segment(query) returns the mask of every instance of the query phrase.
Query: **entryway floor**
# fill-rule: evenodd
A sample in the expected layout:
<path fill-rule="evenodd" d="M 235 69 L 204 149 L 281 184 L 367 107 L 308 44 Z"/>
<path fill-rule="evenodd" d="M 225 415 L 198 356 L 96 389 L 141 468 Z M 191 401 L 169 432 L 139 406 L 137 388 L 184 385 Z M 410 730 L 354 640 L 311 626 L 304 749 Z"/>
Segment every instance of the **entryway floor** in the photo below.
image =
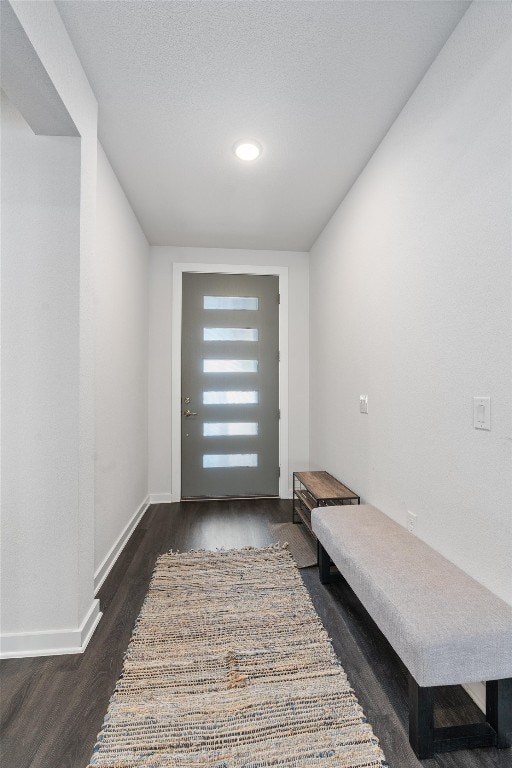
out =
<path fill-rule="evenodd" d="M 273 542 L 270 525 L 291 520 L 291 501 L 276 499 L 255 499 L 152 505 L 145 514 L 99 593 L 103 617 L 85 653 L 80 655 L 7 660 L 0 663 L 1 744 L 0 763 L 3 768 L 83 768 L 87 765 L 110 698 L 121 670 L 123 656 L 148 586 L 156 557 L 165 550 L 209 549 L 267 545 Z M 496 749 L 461 751 L 436 756 L 433 760 L 418 761 L 410 749 L 407 736 L 407 678 L 405 668 L 343 579 L 337 576 L 329 586 L 319 584 L 317 567 L 300 570 L 317 610 L 333 642 L 334 647 L 361 704 L 378 737 L 391 768 L 512 768 L 512 751 Z M 483 715 L 461 687 L 440 688 L 436 705 L 436 721 L 439 726 L 484 719 Z"/>

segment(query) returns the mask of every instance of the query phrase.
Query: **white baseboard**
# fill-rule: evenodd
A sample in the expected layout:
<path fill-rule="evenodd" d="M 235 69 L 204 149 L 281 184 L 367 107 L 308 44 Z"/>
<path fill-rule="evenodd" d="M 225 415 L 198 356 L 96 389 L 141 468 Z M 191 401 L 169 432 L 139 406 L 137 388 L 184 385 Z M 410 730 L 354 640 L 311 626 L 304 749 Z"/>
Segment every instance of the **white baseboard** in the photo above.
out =
<path fill-rule="evenodd" d="M 479 682 L 475 683 L 464 684 L 463 687 L 475 703 L 481 710 L 485 715 L 486 709 L 486 686 L 485 682 Z"/>
<path fill-rule="evenodd" d="M 151 504 L 165 503 L 170 503 L 174 501 L 171 493 L 160 493 L 156 494 L 150 494 L 149 500 Z"/>
<path fill-rule="evenodd" d="M 135 528 L 150 504 L 150 499 L 148 496 L 134 514 L 94 574 L 94 594 L 96 595 L 118 558 Z"/>
<path fill-rule="evenodd" d="M 84 653 L 87 646 L 102 616 L 99 600 L 94 599 L 86 616 L 78 629 L 54 630 L 5 634 L 0 637 L 1 650 L 0 658 L 17 658 Z"/>
<path fill-rule="evenodd" d="M 172 493 L 160 493 L 156 494 L 150 494 L 149 498 L 150 504 L 167 503 L 179 502 L 181 500 L 179 497 L 175 497 Z M 293 499 L 293 490 L 288 488 L 288 495 L 282 496 L 279 498 Z"/>

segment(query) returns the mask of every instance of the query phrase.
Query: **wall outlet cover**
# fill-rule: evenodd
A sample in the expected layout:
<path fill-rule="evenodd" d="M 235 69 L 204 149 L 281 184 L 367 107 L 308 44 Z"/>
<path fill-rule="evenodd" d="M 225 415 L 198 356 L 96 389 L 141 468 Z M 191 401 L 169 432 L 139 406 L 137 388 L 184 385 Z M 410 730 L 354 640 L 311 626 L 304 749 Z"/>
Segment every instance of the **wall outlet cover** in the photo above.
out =
<path fill-rule="evenodd" d="M 411 533 L 415 533 L 416 524 L 417 520 L 417 515 L 414 513 L 408 510 L 407 515 L 407 530 Z"/>

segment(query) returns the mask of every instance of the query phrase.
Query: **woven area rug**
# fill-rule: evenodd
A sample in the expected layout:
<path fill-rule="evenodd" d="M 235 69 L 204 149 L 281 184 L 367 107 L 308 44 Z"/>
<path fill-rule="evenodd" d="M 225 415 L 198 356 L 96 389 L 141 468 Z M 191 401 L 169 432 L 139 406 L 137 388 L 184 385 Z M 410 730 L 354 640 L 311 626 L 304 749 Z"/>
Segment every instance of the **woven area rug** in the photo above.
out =
<path fill-rule="evenodd" d="M 290 522 L 282 523 L 270 524 L 270 528 L 273 536 L 276 540 L 282 543 L 286 543 L 291 554 L 298 568 L 304 568 L 313 566 L 317 564 L 317 549 L 316 542 L 308 532 L 303 524 L 297 524 Z"/>
<path fill-rule="evenodd" d="M 329 768 L 372 768 L 385 765 L 383 754 L 336 657 L 289 552 L 277 545 L 268 548 L 207 552 L 169 553 L 160 557 L 125 657 L 123 672 L 112 698 L 89 766 L 124 768 Z"/>

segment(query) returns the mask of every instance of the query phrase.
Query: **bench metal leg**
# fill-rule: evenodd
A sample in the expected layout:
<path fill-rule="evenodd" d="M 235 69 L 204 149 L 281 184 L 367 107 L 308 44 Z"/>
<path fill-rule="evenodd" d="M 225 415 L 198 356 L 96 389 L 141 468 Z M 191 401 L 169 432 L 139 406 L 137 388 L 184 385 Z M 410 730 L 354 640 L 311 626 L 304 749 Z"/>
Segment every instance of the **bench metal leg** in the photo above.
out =
<path fill-rule="evenodd" d="M 496 746 L 499 748 L 508 748 L 512 746 L 512 678 L 493 681 L 486 682 L 486 720 L 496 733 Z"/>
<path fill-rule="evenodd" d="M 409 741 L 415 753 L 419 759 L 431 758 L 434 754 L 433 688 L 429 687 L 420 687 L 416 682 L 414 678 L 409 673 Z"/>
<path fill-rule="evenodd" d="M 330 556 L 320 542 L 320 541 L 317 542 L 318 548 L 318 558 L 319 576 L 321 584 L 326 584 L 330 582 Z"/>
<path fill-rule="evenodd" d="M 436 753 L 458 750 L 494 746 L 501 748 L 508 748 L 512 746 L 512 678 L 487 682 L 486 687 L 486 722 L 435 728 L 433 714 L 434 687 L 420 687 L 411 675 L 409 675 L 409 738 L 411 746 L 419 759 L 431 758 Z"/>

